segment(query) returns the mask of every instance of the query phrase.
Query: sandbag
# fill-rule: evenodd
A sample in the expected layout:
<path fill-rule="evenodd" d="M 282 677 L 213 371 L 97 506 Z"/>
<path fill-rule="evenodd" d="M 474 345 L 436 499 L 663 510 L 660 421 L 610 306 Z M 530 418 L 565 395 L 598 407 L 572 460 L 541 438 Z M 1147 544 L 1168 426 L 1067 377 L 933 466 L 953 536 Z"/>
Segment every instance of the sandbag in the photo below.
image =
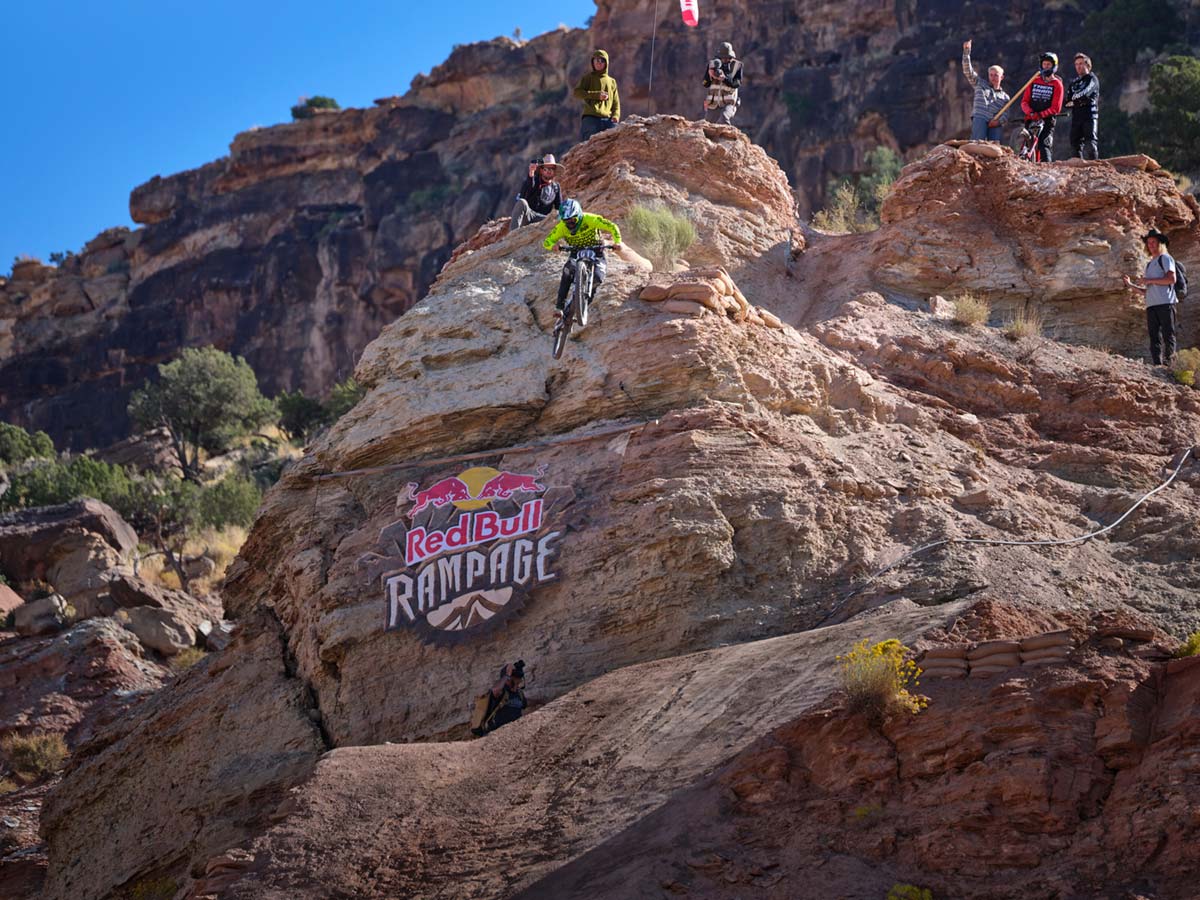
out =
<path fill-rule="evenodd" d="M 1026 660 L 1022 660 L 1022 666 L 1033 667 L 1060 664 L 1069 664 L 1069 657 L 1065 656 L 1049 656 L 1036 659 Z"/>
<path fill-rule="evenodd" d="M 766 326 L 775 329 L 782 329 L 783 325 L 782 321 L 772 313 L 763 309 L 759 309 L 758 311 Z"/>
<path fill-rule="evenodd" d="M 669 299 L 663 302 L 663 308 L 670 312 L 693 316 L 702 316 L 709 310 L 703 305 L 689 300 L 675 299 Z"/>
<path fill-rule="evenodd" d="M 689 273 L 685 280 L 680 281 L 668 287 L 668 294 L 669 298 L 681 297 L 700 288 L 708 288 L 719 296 L 723 295 L 723 284 L 718 277 L 702 278 L 696 278 Z"/>
<path fill-rule="evenodd" d="M 968 669 L 968 661 L 964 658 L 936 657 L 933 658 L 927 657 L 925 659 L 918 661 L 917 665 L 922 668 L 935 668 L 944 667 L 960 669 Z"/>
<path fill-rule="evenodd" d="M 740 306 L 732 296 L 726 295 L 722 297 L 724 304 L 724 310 L 727 315 L 735 317 L 740 313 Z"/>
<path fill-rule="evenodd" d="M 989 665 L 989 666 L 974 667 L 970 668 L 969 677 L 988 677 L 992 675 L 1005 673 L 1014 667 L 1004 666 Z"/>
<path fill-rule="evenodd" d="M 943 659 L 966 660 L 966 647 L 960 646 L 948 646 L 931 648 L 924 653 L 922 659 L 927 660 Z"/>
<path fill-rule="evenodd" d="M 687 300 L 699 303 L 715 311 L 724 312 L 723 296 L 710 285 L 689 284 L 673 286 L 669 293 L 669 299 Z"/>
<path fill-rule="evenodd" d="M 746 321 L 759 326 L 765 326 L 765 322 L 759 313 L 755 308 L 751 307 L 747 315 Z"/>
<path fill-rule="evenodd" d="M 993 653 L 985 657 L 973 660 L 970 660 L 970 668 L 992 666 L 996 665 L 1010 667 L 1019 665 L 1021 661 L 1020 654 L 1015 652 L 1001 652 L 999 653 Z"/>
<path fill-rule="evenodd" d="M 968 671 L 965 667 L 961 668 L 943 667 L 937 667 L 923 670 L 918 678 L 963 678 L 967 677 Z"/>
<path fill-rule="evenodd" d="M 748 317 L 750 305 L 745 297 L 735 284 L 732 295 L 742 309 L 737 317 L 738 321 L 746 321 Z"/>
<path fill-rule="evenodd" d="M 718 269 L 718 275 L 724 287 L 723 293 L 728 296 L 733 296 L 736 289 L 736 286 L 729 274 L 723 269 Z"/>
<path fill-rule="evenodd" d="M 650 284 L 643 288 L 639 295 L 640 299 L 651 302 L 659 302 L 668 298 L 669 286 L 661 284 Z"/>
<path fill-rule="evenodd" d="M 1069 656 L 1070 648 L 1063 646 L 1051 647 L 1029 652 L 1022 652 L 1020 656 L 1023 663 L 1026 662 L 1050 658 L 1066 660 Z"/>
<path fill-rule="evenodd" d="M 961 150 L 977 157 L 996 159 L 1000 158 L 1004 153 L 1003 148 L 999 145 L 994 143 L 974 142 L 968 142 L 960 147 Z"/>
<path fill-rule="evenodd" d="M 1059 630 L 1021 639 L 1020 644 L 1021 651 L 1025 652 L 1043 649 L 1048 647 L 1067 646 L 1073 646 L 1074 642 L 1070 629 Z"/>
<path fill-rule="evenodd" d="M 993 640 L 976 644 L 967 651 L 967 659 L 973 661 L 997 653 L 1017 653 L 1021 650 L 1019 641 L 1001 640 Z"/>

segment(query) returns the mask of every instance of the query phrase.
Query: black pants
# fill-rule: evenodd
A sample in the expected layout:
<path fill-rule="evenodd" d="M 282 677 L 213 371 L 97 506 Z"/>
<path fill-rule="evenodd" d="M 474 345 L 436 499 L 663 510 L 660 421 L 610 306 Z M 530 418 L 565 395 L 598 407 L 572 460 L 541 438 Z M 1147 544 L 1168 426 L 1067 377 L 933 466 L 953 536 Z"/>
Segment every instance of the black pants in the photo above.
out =
<path fill-rule="evenodd" d="M 565 303 L 573 282 L 572 266 L 568 263 L 564 265 L 559 287 L 555 308 L 561 311 L 565 308 Z M 593 296 L 606 275 L 606 258 L 603 250 L 596 249 L 592 294 Z"/>
<path fill-rule="evenodd" d="M 1146 308 L 1146 313 L 1150 342 L 1152 361 L 1156 365 L 1169 363 L 1176 353 L 1176 317 L 1175 304 L 1160 304 Z"/>
<path fill-rule="evenodd" d="M 1090 160 L 1098 159 L 1098 114 L 1094 111 L 1088 112 L 1073 113 L 1071 123 L 1072 156 Z"/>
<path fill-rule="evenodd" d="M 1053 158 L 1053 153 L 1054 129 L 1056 122 L 1056 117 L 1053 116 L 1042 120 L 1042 130 L 1038 142 L 1039 158 L 1041 162 L 1051 162 Z"/>

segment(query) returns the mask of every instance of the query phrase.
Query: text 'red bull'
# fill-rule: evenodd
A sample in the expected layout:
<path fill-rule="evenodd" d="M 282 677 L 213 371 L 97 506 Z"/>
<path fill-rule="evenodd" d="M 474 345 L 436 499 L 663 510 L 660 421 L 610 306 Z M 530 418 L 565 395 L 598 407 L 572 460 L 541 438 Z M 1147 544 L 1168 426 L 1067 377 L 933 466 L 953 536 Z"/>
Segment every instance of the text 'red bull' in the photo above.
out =
<path fill-rule="evenodd" d="M 428 531 L 423 527 L 414 527 L 407 533 L 405 543 L 406 565 L 411 566 L 443 552 L 471 547 L 499 538 L 508 538 L 538 531 L 542 526 L 543 502 L 540 498 L 524 503 L 516 515 L 504 519 L 491 509 L 462 515 L 456 524 L 443 530 Z"/>

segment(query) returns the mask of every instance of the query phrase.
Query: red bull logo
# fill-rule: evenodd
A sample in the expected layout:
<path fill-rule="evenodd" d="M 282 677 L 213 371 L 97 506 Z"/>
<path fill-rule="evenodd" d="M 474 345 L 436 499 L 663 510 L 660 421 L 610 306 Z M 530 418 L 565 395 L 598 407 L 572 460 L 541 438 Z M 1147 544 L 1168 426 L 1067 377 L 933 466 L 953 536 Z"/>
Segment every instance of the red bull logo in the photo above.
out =
<path fill-rule="evenodd" d="M 422 489 L 417 483 L 409 483 L 397 499 L 397 508 L 408 515 L 383 529 L 380 542 L 385 552 L 364 554 L 359 564 L 382 583 L 387 605 L 387 629 L 415 628 L 434 641 L 461 640 L 466 632 L 481 633 L 519 609 L 535 587 L 558 580 L 553 566 L 562 532 L 548 530 L 545 467 L 540 465 L 533 474 L 499 470 L 481 465 L 441 479 Z"/>

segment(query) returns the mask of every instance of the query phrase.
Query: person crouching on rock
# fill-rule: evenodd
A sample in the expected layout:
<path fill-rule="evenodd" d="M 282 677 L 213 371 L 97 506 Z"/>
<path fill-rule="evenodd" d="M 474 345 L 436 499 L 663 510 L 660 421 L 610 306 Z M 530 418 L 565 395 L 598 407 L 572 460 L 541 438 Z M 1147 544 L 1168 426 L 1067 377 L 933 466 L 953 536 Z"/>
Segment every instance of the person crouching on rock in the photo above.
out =
<path fill-rule="evenodd" d="M 1128 286 L 1145 295 L 1146 313 L 1152 361 L 1153 365 L 1168 365 L 1176 353 L 1177 264 L 1167 251 L 1169 240 L 1167 236 L 1156 229 L 1152 229 L 1143 239 L 1150 257 L 1144 275 L 1135 282 L 1126 275 L 1123 279 Z"/>
<path fill-rule="evenodd" d="M 710 61 L 703 80 L 703 84 L 707 91 L 704 103 L 705 121 L 731 124 L 740 104 L 740 88 L 742 80 L 742 63 L 737 59 L 731 44 L 727 42 L 721 45 L 719 57 Z"/>
<path fill-rule="evenodd" d="M 1003 68 L 998 65 L 989 66 L 987 83 L 982 83 L 973 67 L 970 56 L 972 41 L 967 39 L 962 46 L 962 72 L 974 89 L 974 96 L 971 120 L 971 140 L 1003 141 L 1003 123 L 1007 121 L 1008 115 L 1007 110 L 1000 116 L 1000 111 L 1011 99 L 1001 86 L 1004 74 Z"/>
<path fill-rule="evenodd" d="M 618 124 L 620 117 L 620 102 L 617 82 L 609 73 L 609 56 L 605 50 L 596 50 L 592 55 L 589 72 L 583 76 L 573 92 L 575 97 L 583 102 L 581 134 L 581 142 Z"/>
<path fill-rule="evenodd" d="M 1038 141 L 1038 159 L 1043 162 L 1052 162 L 1053 130 L 1063 105 L 1065 88 L 1062 81 L 1056 74 L 1058 67 L 1058 56 L 1051 52 L 1045 52 L 1040 57 L 1040 71 L 1025 89 L 1021 103 L 1027 124 L 1040 123 L 1041 129 Z"/>
<path fill-rule="evenodd" d="M 475 714 L 472 719 L 471 732 L 477 736 L 482 736 L 520 718 L 528 704 L 524 692 L 524 660 L 519 661 L 502 667 L 497 681 L 488 692 L 477 700 Z"/>
<path fill-rule="evenodd" d="M 1098 160 L 1098 124 L 1099 80 L 1092 70 L 1092 61 L 1086 54 L 1078 53 L 1073 57 L 1077 76 L 1067 88 L 1067 106 L 1071 108 L 1071 134 L 1072 156 L 1089 160 Z"/>
<path fill-rule="evenodd" d="M 556 178 L 560 166 L 552 154 L 548 154 L 544 157 L 533 160 L 529 167 L 529 173 L 517 198 L 512 213 L 510 223 L 510 233 L 528 224 L 542 220 L 558 209 L 562 202 L 561 188 Z"/>

